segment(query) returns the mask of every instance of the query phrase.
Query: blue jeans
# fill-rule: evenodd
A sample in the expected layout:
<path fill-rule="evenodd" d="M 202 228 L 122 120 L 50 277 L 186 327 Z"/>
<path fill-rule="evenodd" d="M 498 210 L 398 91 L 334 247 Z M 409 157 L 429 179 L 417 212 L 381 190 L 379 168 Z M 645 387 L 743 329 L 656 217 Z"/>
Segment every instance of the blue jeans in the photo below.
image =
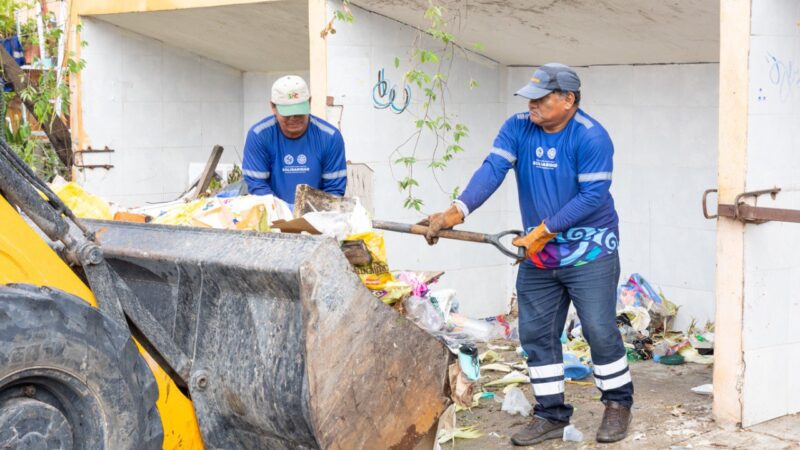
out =
<path fill-rule="evenodd" d="M 557 422 L 569 422 L 574 407 L 564 403 L 564 376 L 562 346 L 560 339 L 567 317 L 570 301 L 574 302 L 581 323 L 583 334 L 590 346 L 596 384 L 602 394 L 602 402 L 615 401 L 629 407 L 633 404 L 633 388 L 622 338 L 616 326 L 616 291 L 620 275 L 619 255 L 615 253 L 580 266 L 555 269 L 537 269 L 528 259 L 520 265 L 516 285 L 519 309 L 519 330 L 522 347 L 528 354 L 528 363 L 532 386 L 537 403 L 533 414 Z"/>

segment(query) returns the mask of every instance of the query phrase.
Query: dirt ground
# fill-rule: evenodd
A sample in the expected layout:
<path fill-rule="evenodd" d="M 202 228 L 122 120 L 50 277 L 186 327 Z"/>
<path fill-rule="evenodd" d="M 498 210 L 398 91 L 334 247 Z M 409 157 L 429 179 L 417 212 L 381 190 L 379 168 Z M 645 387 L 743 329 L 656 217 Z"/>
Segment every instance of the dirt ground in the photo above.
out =
<path fill-rule="evenodd" d="M 712 366 L 693 364 L 668 366 L 648 361 L 639 361 L 630 364 L 635 390 L 635 404 L 633 408 L 633 420 L 627 439 L 614 444 L 597 444 L 594 438 L 603 414 L 603 406 L 599 400 L 599 391 L 595 388 L 591 375 L 583 381 L 592 385 L 566 384 L 566 400 L 576 408 L 571 422 L 585 435 L 582 443 L 552 440 L 536 445 L 536 449 L 618 449 L 665 448 L 686 445 L 689 439 L 714 429 L 711 411 L 712 397 L 691 392 L 692 387 L 712 383 Z M 492 399 L 482 399 L 478 407 L 457 413 L 458 427 L 475 425 L 484 435 L 476 439 L 458 439 L 453 443 L 442 444 L 442 449 L 470 450 L 487 449 L 518 449 L 527 447 L 514 447 L 509 440 L 512 434 L 523 427 L 529 419 L 501 411 L 501 404 Z M 487 371 L 482 373 L 481 384 L 503 377 L 504 373 Z M 513 351 L 499 352 L 505 362 L 523 362 Z M 534 402 L 530 385 L 521 386 L 529 401 Z M 503 396 L 502 387 L 488 387 L 486 391 L 491 391 Z"/>

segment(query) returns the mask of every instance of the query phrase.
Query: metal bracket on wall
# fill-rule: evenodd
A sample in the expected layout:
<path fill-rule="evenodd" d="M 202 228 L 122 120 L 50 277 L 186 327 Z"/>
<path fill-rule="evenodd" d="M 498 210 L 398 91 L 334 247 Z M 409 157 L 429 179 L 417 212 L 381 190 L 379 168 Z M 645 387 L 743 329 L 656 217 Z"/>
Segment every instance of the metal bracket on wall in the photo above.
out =
<path fill-rule="evenodd" d="M 108 153 L 112 153 L 115 151 L 106 146 L 102 149 L 93 149 L 90 145 L 85 149 L 74 150 L 74 154 Z M 112 169 L 114 166 L 111 164 L 73 164 L 73 168 L 74 167 L 81 169 L 95 169 L 100 168 L 108 170 Z"/>
<path fill-rule="evenodd" d="M 740 194 L 735 197 L 733 204 L 717 204 L 717 214 L 709 214 L 707 206 L 707 198 L 709 194 L 717 192 L 717 189 L 708 189 L 703 194 L 702 200 L 703 214 L 706 219 L 714 219 L 720 217 L 727 217 L 746 223 L 760 224 L 771 221 L 775 221 L 800 223 L 800 210 L 760 207 L 748 204 L 742 200 L 746 197 L 753 197 L 757 203 L 757 199 L 760 195 L 769 194 L 774 200 L 781 189 L 776 187 L 763 190 L 745 192 Z"/>

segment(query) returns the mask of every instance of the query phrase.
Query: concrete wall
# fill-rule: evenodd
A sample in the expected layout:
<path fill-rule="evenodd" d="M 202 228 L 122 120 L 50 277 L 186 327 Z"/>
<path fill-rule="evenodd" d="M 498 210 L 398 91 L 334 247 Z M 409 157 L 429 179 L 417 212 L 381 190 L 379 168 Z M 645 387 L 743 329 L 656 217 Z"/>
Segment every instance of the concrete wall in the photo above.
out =
<path fill-rule="evenodd" d="M 346 144 L 347 158 L 356 163 L 367 163 L 374 171 L 374 192 L 375 218 L 416 223 L 425 215 L 403 208 L 403 197 L 396 182 L 405 176 L 402 166 L 391 163 L 399 157 L 393 151 L 412 135 L 421 110 L 421 93 L 414 87 L 412 106 L 402 114 L 395 114 L 386 109 L 376 109 L 372 102 L 372 90 L 381 68 L 390 84 L 399 84 L 409 65 L 408 56 L 418 30 L 353 6 L 355 25 L 337 23 L 337 34 L 328 37 L 328 92 L 341 107 L 329 108 L 328 120 L 340 125 Z M 446 107 L 471 129 L 470 135 L 463 145 L 466 151 L 455 159 L 447 170 L 439 174 L 439 181 L 446 192 L 441 191 L 427 166 L 430 160 L 431 139 L 422 138 L 417 158 L 428 160 L 418 164 L 414 176 L 421 184 L 416 194 L 424 200 L 423 214 L 445 210 L 450 202 L 448 194 L 457 184 L 463 188 L 489 151 L 494 137 L 505 116 L 506 68 L 475 54 L 455 56 L 449 80 L 450 95 Z M 514 273 L 510 260 L 488 245 L 441 240 L 435 247 L 429 247 L 421 237 L 386 232 L 386 239 L 389 264 L 392 269 L 447 271 L 439 286 L 456 288 L 462 311 L 473 316 L 483 316 L 505 312 L 512 294 Z M 508 201 L 514 189 L 511 175 L 504 185 L 483 207 L 469 217 L 461 228 L 492 233 L 521 226 L 516 203 Z M 471 76 L 480 86 L 470 91 L 466 83 Z M 403 62 L 397 70 L 393 62 L 396 55 Z M 337 8 L 339 4 L 331 2 L 328 8 Z M 410 152 L 411 144 L 403 150 Z"/>
<path fill-rule="evenodd" d="M 634 271 L 642 274 L 682 308 L 676 326 L 683 329 L 693 319 L 714 320 L 714 222 L 704 220 L 699 207 L 702 190 L 715 185 L 716 172 L 718 67 L 715 63 L 690 65 L 598 66 L 578 69 L 583 82 L 583 108 L 603 123 L 610 132 L 616 147 L 613 191 L 621 219 L 621 248 L 623 281 Z M 344 110 L 330 108 L 329 117 L 335 124 L 340 115 L 350 161 L 368 163 L 375 171 L 376 217 L 390 220 L 417 221 L 421 215 L 404 210 L 395 179 L 403 170 L 390 162 L 393 150 L 412 134 L 414 114 L 419 114 L 419 104 L 399 116 L 373 107 L 370 94 L 382 67 L 390 84 L 398 81 L 408 66 L 405 58 L 416 31 L 404 24 L 355 8 L 356 26 L 338 25 L 336 35 L 329 39 L 329 93 Z M 449 105 L 472 130 L 465 153 L 444 173 L 444 187 L 463 186 L 488 152 L 501 123 L 511 114 L 527 109 L 525 101 L 511 94 L 531 76 L 533 68 L 519 67 L 508 68 L 473 55 L 469 61 L 455 60 Z M 441 284 L 457 288 L 466 311 L 476 316 L 502 312 L 513 290 L 514 268 L 491 248 L 441 241 L 435 248 L 427 248 L 414 238 L 388 234 L 386 243 L 392 268 L 447 270 Z M 482 208 L 469 217 L 463 228 L 487 231 L 521 227 L 513 173 L 499 190 Z M 414 174 L 421 181 L 426 213 L 444 208 L 449 201 L 424 170 Z M 480 86 L 472 92 L 456 82 L 471 77 L 478 79 Z M 396 70 L 392 61 L 398 55 L 404 64 Z"/>
<path fill-rule="evenodd" d="M 714 318 L 714 285 L 715 223 L 702 217 L 700 206 L 702 192 L 716 183 L 718 64 L 697 64 L 691 65 L 595 66 L 577 69 L 582 81 L 581 107 L 608 129 L 615 146 L 613 193 L 620 219 L 620 251 L 623 283 L 631 273 L 638 272 L 680 307 L 676 328 L 685 328 L 694 317 L 701 324 Z M 509 95 L 527 82 L 535 68 L 515 67 L 509 69 L 507 114 L 527 110 L 526 101 Z"/>
<path fill-rule="evenodd" d="M 744 226 L 744 276 L 743 347 L 744 352 L 743 425 L 747 426 L 776 417 L 800 412 L 800 391 L 796 386 L 796 362 L 800 357 L 800 327 L 795 323 L 800 314 L 800 267 L 793 252 L 800 247 L 800 225 L 787 223 L 773 222 L 765 224 Z M 797 21 L 800 16 L 800 3 L 792 0 L 775 1 L 753 0 L 750 34 L 747 157 L 746 165 L 746 191 L 771 188 L 777 186 L 783 189 L 774 202 L 768 196 L 760 197 L 757 206 L 800 209 L 800 159 L 797 155 L 800 133 L 797 125 L 800 120 L 800 76 L 797 69 L 800 62 Z"/>
<path fill-rule="evenodd" d="M 226 148 L 221 162 L 240 162 L 243 143 L 243 90 L 242 73 L 235 69 L 90 17 L 84 17 L 82 38 L 90 44 L 80 54 L 88 63 L 81 75 L 81 96 L 84 128 L 89 141 L 78 143 L 83 149 L 87 144 L 99 149 L 106 145 L 116 151 L 109 154 L 85 155 L 84 164 L 113 164 L 115 168 L 86 170 L 78 177 L 90 191 L 126 206 L 139 205 L 146 201 L 159 201 L 173 198 L 188 186 L 188 165 L 193 162 L 204 163 L 214 143 Z"/>

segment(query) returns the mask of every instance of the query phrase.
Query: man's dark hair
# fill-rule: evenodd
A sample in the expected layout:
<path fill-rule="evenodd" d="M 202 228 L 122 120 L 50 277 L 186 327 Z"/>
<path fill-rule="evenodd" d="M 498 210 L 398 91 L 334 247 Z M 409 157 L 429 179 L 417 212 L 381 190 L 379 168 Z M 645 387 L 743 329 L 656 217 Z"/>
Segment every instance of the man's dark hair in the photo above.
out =
<path fill-rule="evenodd" d="M 581 95 L 580 91 L 571 91 L 557 90 L 553 90 L 553 92 L 559 95 L 563 98 L 566 98 L 567 94 L 570 92 L 574 93 L 575 98 L 575 102 L 573 103 L 577 106 L 579 105 L 581 97 Z"/>

